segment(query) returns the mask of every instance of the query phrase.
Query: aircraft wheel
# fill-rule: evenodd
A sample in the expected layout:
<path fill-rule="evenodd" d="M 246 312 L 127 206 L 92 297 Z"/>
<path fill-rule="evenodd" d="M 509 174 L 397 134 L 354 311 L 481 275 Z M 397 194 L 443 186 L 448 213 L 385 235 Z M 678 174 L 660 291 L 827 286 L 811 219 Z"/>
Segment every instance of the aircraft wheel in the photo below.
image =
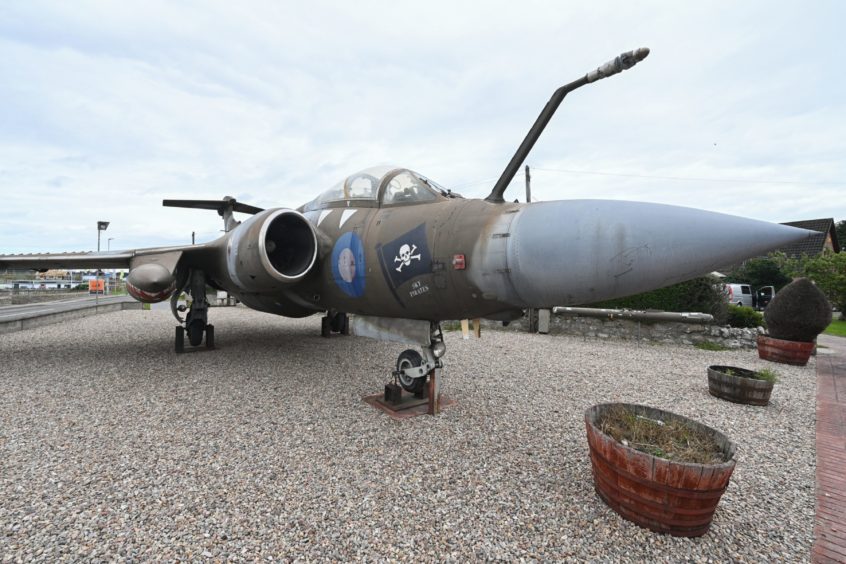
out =
<path fill-rule="evenodd" d="M 348 314 L 343 314 L 343 320 L 342 327 L 340 332 L 344 335 L 348 335 L 350 334 L 349 329 L 349 318 Z"/>
<path fill-rule="evenodd" d="M 203 336 L 205 325 L 201 320 L 195 320 L 190 323 L 187 328 L 188 337 L 190 345 L 196 347 L 202 345 Z"/>
<path fill-rule="evenodd" d="M 175 353 L 184 353 L 184 343 L 185 329 L 181 326 L 176 326 L 175 335 Z"/>
<path fill-rule="evenodd" d="M 210 324 L 206 326 L 206 347 L 209 349 L 215 349 L 214 336 L 214 326 Z"/>
<path fill-rule="evenodd" d="M 324 316 L 321 320 L 321 336 L 325 338 L 330 337 L 331 333 L 331 322 L 329 316 Z"/>
<path fill-rule="evenodd" d="M 397 361 L 397 370 L 420 366 L 424 363 L 422 357 L 417 351 L 411 349 L 407 349 L 400 354 Z M 411 378 L 401 373 L 398 379 L 401 386 L 407 391 L 415 394 L 423 391 L 427 378 L 427 374 L 419 378 Z"/>

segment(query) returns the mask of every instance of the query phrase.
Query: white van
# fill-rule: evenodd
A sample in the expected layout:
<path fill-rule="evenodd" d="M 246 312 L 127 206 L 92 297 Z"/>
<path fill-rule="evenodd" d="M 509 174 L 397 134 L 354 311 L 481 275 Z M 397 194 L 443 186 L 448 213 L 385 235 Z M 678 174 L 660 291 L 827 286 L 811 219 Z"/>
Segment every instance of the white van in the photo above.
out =
<path fill-rule="evenodd" d="M 754 303 L 752 290 L 750 284 L 734 283 L 724 284 L 724 292 L 730 304 L 741 306 L 753 307 Z"/>

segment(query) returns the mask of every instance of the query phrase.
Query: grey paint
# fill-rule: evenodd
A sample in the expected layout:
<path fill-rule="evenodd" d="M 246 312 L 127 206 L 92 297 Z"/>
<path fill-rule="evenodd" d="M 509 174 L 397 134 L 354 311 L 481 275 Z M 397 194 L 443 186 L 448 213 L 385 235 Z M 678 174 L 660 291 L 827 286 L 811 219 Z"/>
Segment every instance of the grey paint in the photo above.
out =
<path fill-rule="evenodd" d="M 736 262 L 808 236 L 809 232 L 787 226 L 689 208 L 647 203 L 601 200 L 575 200 L 537 203 L 524 206 L 514 219 L 508 241 L 507 263 L 514 292 L 506 298 L 524 307 L 543 307 L 584 304 L 637 293 L 683 281 L 714 270 L 719 266 Z"/>
<path fill-rule="evenodd" d="M 672 312 L 629 310 L 598 308 L 572 307 L 553 307 L 553 313 L 573 316 L 612 319 L 617 318 L 637 320 L 662 321 L 697 324 L 706 324 L 714 321 L 713 315 L 699 312 Z"/>

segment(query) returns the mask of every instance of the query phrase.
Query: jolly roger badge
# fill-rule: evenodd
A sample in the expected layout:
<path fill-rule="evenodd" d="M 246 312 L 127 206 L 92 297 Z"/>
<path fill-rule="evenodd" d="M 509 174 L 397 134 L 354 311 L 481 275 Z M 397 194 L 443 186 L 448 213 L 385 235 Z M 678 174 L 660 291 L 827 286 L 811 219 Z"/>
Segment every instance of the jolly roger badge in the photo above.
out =
<path fill-rule="evenodd" d="M 414 277 L 430 273 L 432 269 L 432 261 L 426 238 L 426 227 L 424 223 L 388 243 L 381 246 L 380 257 L 383 271 L 391 286 L 395 289 Z"/>

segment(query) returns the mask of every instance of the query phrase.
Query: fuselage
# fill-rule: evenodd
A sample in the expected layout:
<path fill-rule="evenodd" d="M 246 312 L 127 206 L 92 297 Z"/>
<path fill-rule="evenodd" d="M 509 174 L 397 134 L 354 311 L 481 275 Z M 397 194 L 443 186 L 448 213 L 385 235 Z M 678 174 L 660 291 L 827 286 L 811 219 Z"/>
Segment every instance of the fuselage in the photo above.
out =
<path fill-rule="evenodd" d="M 370 169 L 354 174 L 295 212 L 310 223 L 316 245 L 314 264 L 301 278 L 252 291 L 244 289 L 246 279 L 256 277 L 248 270 L 233 281 L 231 241 L 238 234 L 227 233 L 218 244 L 228 250 L 218 252 L 218 268 L 206 269 L 212 280 L 255 309 L 290 316 L 303 316 L 326 310 L 373 316 L 433 320 L 485 317 L 506 320 L 518 317 L 525 308 L 584 304 L 634 294 L 686 280 L 808 236 L 806 231 L 776 224 L 689 208 L 646 203 L 605 200 L 578 200 L 531 203 L 500 203 L 457 197 L 423 177 L 404 168 Z M 263 217 L 260 213 L 236 228 L 243 234 L 256 231 Z M 278 214 L 278 210 L 267 210 L 262 214 Z"/>

